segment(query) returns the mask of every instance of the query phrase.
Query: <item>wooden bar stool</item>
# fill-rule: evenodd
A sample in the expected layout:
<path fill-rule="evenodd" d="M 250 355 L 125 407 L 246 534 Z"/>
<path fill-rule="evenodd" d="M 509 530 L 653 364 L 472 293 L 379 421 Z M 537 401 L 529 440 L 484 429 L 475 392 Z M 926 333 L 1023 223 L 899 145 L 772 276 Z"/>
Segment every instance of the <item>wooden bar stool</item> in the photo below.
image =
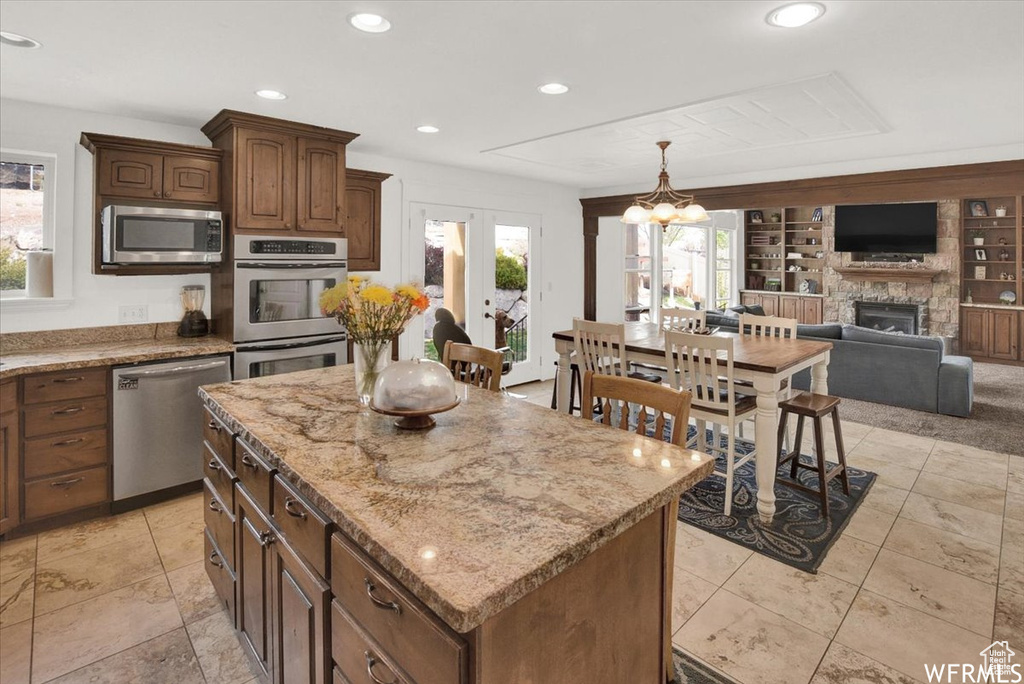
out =
<path fill-rule="evenodd" d="M 838 412 L 839 398 L 833 396 L 814 394 L 810 392 L 801 392 L 778 404 L 782 411 L 779 425 L 777 445 L 778 467 L 791 461 L 790 480 L 779 478 L 777 482 L 798 489 L 819 495 L 823 514 L 827 518 L 829 509 L 828 490 L 828 483 L 837 476 L 841 478 L 843 492 L 846 497 L 850 495 L 844 448 Z M 822 418 L 830 413 L 832 417 L 839 463 L 830 469 L 826 467 L 822 422 Z M 801 463 L 799 458 L 802 441 L 805 416 L 813 419 L 816 457 L 816 465 Z M 792 451 L 783 457 L 782 453 L 783 444 L 787 429 L 788 417 L 790 413 L 796 414 L 798 418 L 796 434 Z M 797 481 L 798 468 L 803 468 L 818 473 L 819 489 L 816 490 Z"/>

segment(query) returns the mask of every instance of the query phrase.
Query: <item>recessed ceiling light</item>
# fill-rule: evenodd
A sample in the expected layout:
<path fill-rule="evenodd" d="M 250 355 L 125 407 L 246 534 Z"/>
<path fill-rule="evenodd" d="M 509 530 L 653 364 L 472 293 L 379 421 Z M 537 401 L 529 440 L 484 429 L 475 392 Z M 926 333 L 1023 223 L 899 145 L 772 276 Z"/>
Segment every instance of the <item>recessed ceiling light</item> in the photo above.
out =
<path fill-rule="evenodd" d="M 558 83 L 549 83 L 538 87 L 538 91 L 544 94 L 553 95 L 558 95 L 566 93 L 569 91 L 568 86 Z"/>
<path fill-rule="evenodd" d="M 422 125 L 418 126 L 416 130 L 422 133 L 438 133 L 440 129 L 437 127 L 430 125 Z"/>
<path fill-rule="evenodd" d="M 25 48 L 37 48 L 41 47 L 41 43 L 33 39 L 15 33 L 4 31 L 0 31 L 0 43 L 14 47 Z"/>
<path fill-rule="evenodd" d="M 270 100 L 283 100 L 287 98 L 286 94 L 276 90 L 268 89 L 263 89 L 255 91 L 256 95 L 262 98 Z"/>
<path fill-rule="evenodd" d="M 357 13 L 349 16 L 348 21 L 353 27 L 361 31 L 369 33 L 382 33 L 388 31 L 391 27 L 391 23 L 386 19 L 380 15 L 369 13 Z"/>
<path fill-rule="evenodd" d="M 825 12 L 825 6 L 816 2 L 801 2 L 785 5 L 774 10 L 767 15 L 766 20 L 770 25 L 787 28 L 794 28 L 803 26 L 821 17 Z"/>

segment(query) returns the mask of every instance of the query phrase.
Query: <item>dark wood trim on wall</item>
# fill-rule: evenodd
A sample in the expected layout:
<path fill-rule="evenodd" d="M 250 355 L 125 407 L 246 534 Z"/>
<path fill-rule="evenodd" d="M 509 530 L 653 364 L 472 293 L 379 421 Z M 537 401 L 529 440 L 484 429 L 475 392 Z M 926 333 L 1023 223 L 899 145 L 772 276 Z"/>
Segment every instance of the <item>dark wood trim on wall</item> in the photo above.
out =
<path fill-rule="evenodd" d="M 698 202 L 708 210 L 744 209 L 761 205 L 804 206 L 934 200 L 941 199 L 966 199 L 977 196 L 1016 195 L 1024 188 L 1024 159 L 1005 161 L 858 174 L 730 186 L 684 189 L 679 191 L 695 195 Z M 584 236 L 584 317 L 593 320 L 596 316 L 596 239 L 598 231 L 598 218 L 604 216 L 619 216 L 633 203 L 634 194 L 581 199 Z"/>

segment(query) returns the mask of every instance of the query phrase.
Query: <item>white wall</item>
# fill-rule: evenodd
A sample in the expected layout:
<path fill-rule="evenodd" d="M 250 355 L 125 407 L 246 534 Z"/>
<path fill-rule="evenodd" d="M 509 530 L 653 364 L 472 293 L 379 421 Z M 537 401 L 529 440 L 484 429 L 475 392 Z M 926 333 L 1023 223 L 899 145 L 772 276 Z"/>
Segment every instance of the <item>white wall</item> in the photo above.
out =
<path fill-rule="evenodd" d="M 0 146 L 57 155 L 55 269 L 72 301 L 62 308 L 25 309 L 3 303 L 0 330 L 9 332 L 117 324 L 119 304 L 148 304 L 150 321 L 177 320 L 181 315 L 178 292 L 184 284 L 210 284 L 208 275 L 117 277 L 91 274 L 92 216 L 92 155 L 78 144 L 81 131 L 86 131 L 208 146 L 209 142 L 197 128 L 0 99 Z M 573 316 L 582 316 L 582 221 L 578 189 L 537 181 L 415 161 L 362 154 L 350 149 L 346 159 L 349 167 L 392 173 L 382 189 L 382 271 L 368 275 L 389 286 L 409 278 L 404 250 L 410 224 L 409 207 L 411 202 L 461 206 L 541 215 L 544 228 L 541 252 L 544 299 L 542 304 L 543 370 L 546 378 L 554 376 L 552 332 L 570 327 Z"/>

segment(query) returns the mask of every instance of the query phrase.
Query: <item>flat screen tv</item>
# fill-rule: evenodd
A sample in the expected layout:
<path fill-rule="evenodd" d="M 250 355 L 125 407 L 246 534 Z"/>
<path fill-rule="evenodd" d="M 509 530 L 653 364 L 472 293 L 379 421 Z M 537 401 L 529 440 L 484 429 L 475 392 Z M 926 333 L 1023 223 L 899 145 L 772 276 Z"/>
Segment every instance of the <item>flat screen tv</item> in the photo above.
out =
<path fill-rule="evenodd" d="M 841 252 L 882 253 L 936 253 L 937 202 L 925 203 L 880 204 L 874 205 L 836 205 L 835 222 L 835 250 Z"/>

